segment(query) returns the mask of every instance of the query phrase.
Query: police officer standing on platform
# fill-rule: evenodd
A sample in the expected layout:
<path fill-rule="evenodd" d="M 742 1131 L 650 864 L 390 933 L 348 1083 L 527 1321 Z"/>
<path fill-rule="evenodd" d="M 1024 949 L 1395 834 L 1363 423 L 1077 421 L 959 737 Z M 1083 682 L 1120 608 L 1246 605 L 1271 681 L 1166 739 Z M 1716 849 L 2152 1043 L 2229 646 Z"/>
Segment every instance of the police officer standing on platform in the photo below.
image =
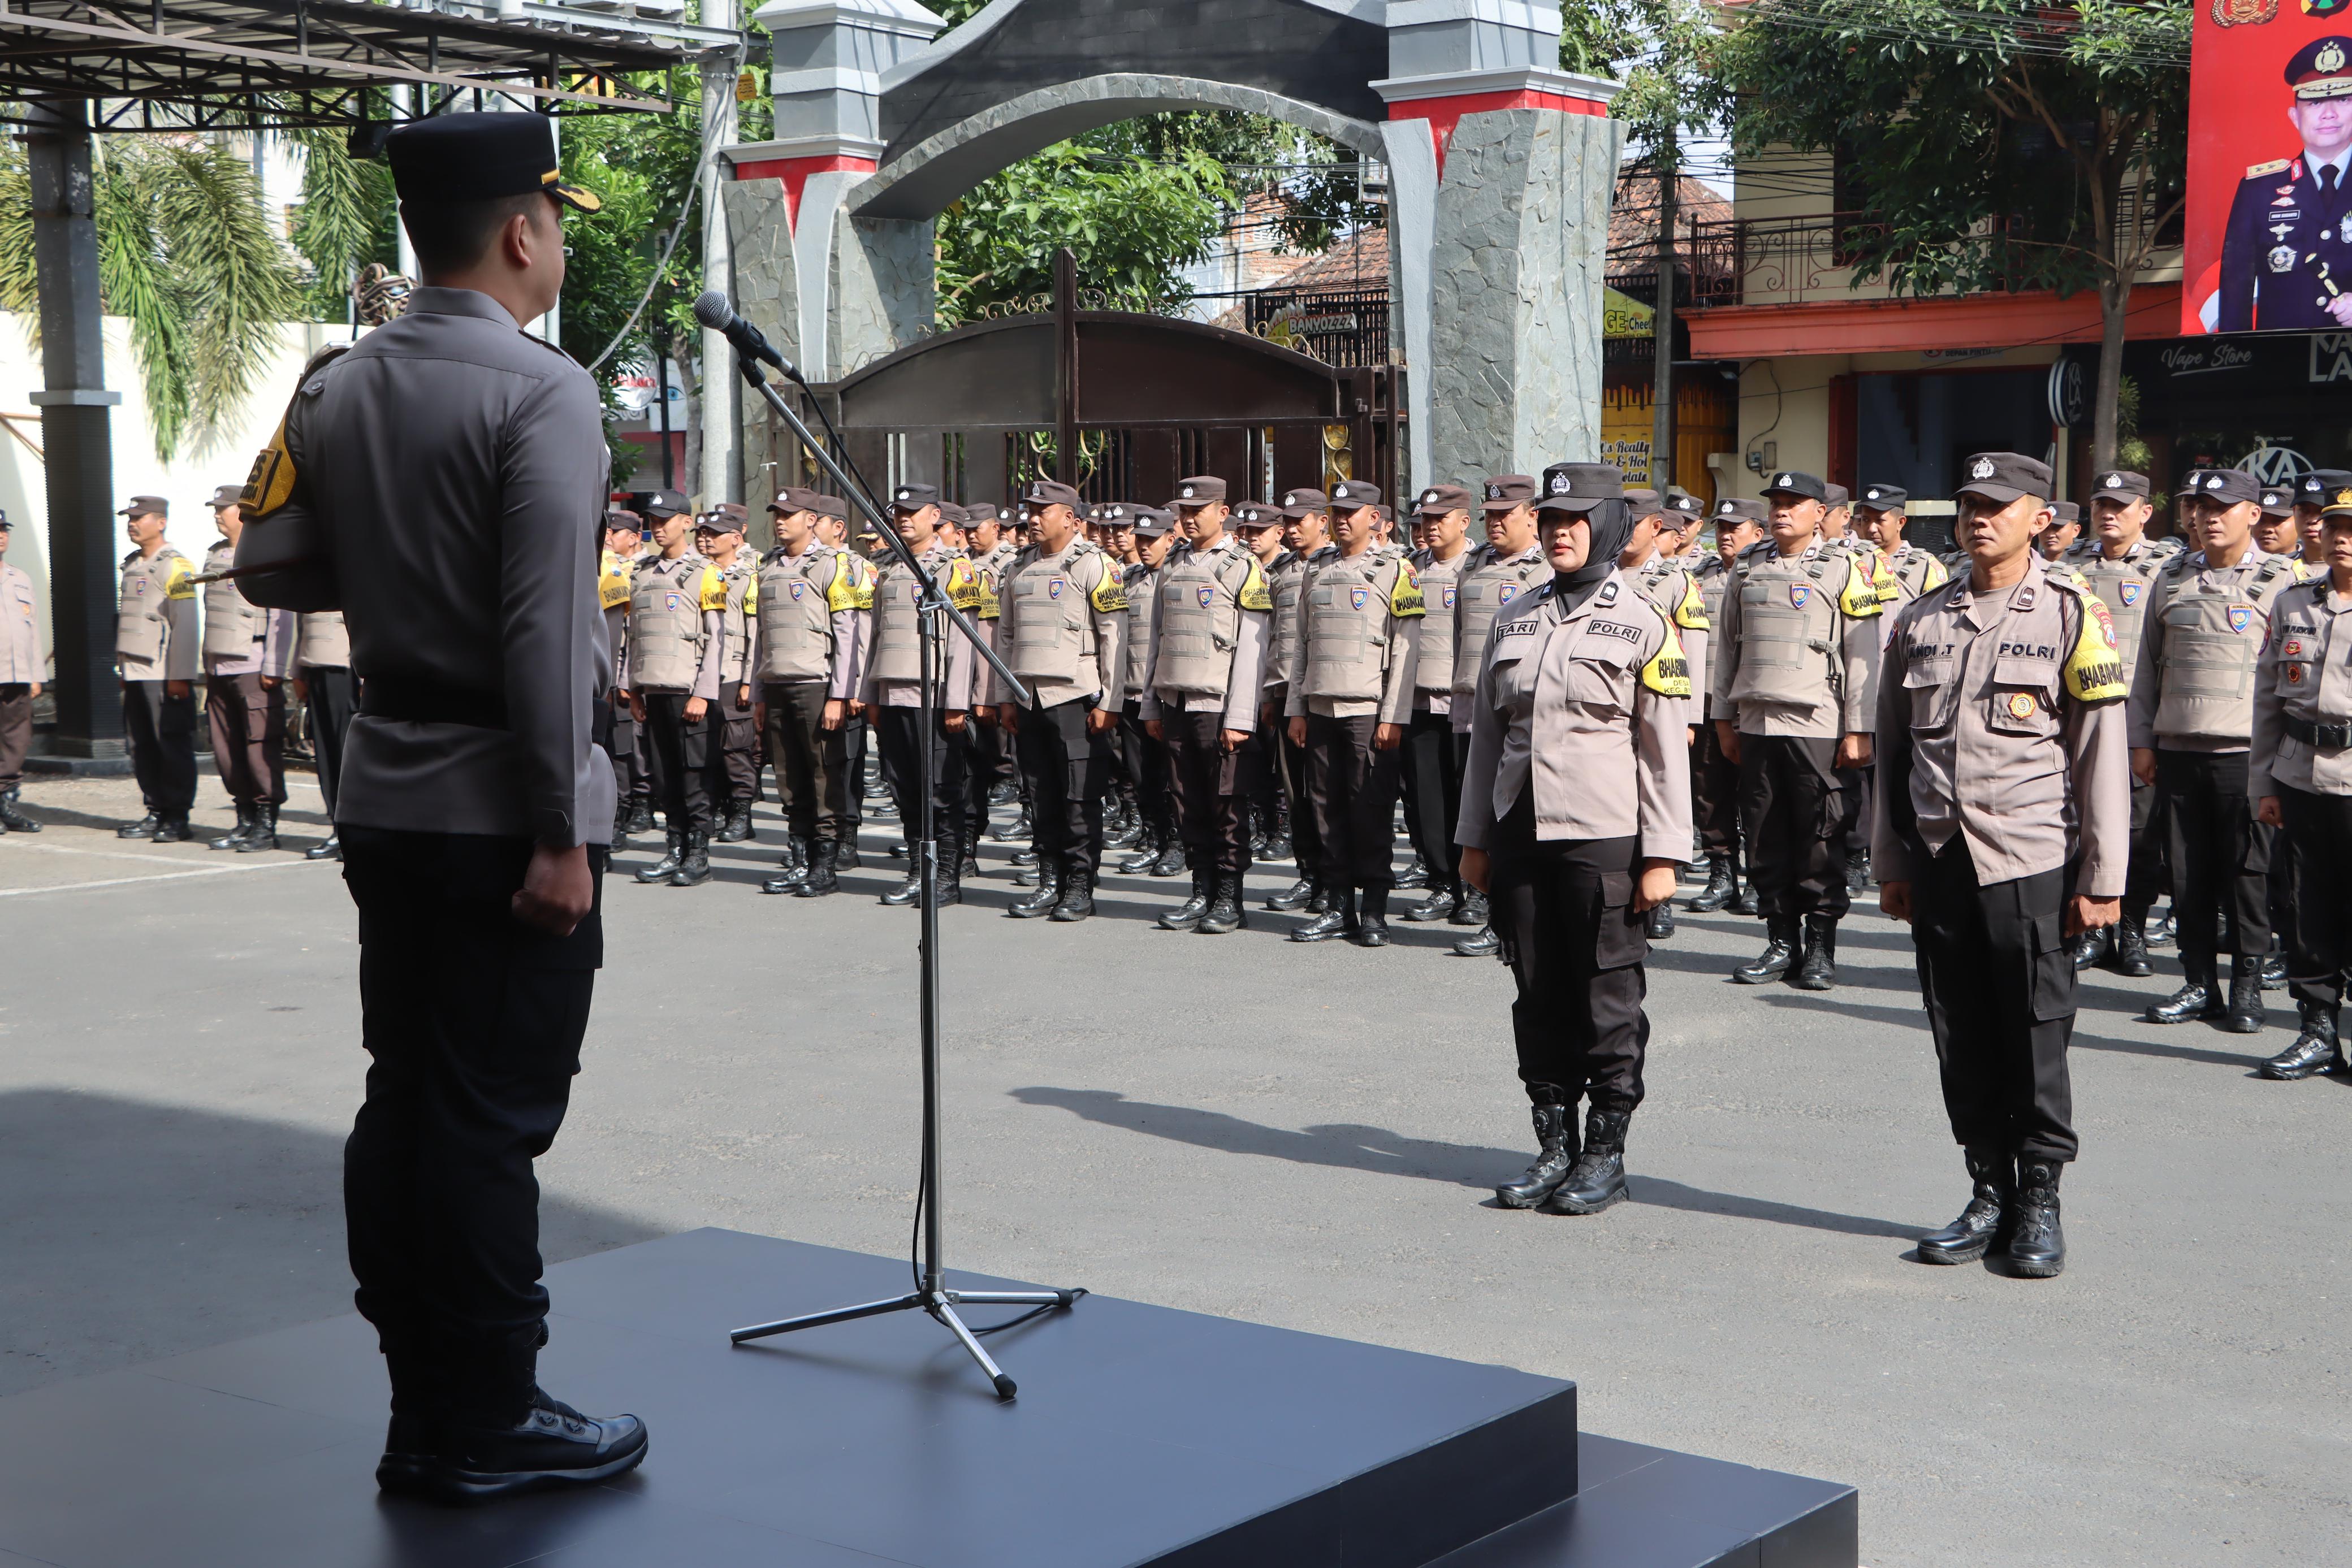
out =
<path fill-rule="evenodd" d="M 864 668 L 862 690 L 880 750 L 883 778 L 897 809 L 908 868 L 907 879 L 880 901 L 900 908 L 919 903 L 922 884 L 919 847 L 924 789 L 931 795 L 940 907 L 961 904 L 961 863 L 964 832 L 962 748 L 956 743 L 969 727 L 975 655 L 961 634 L 941 637 L 943 667 L 933 670 L 936 721 L 930 777 L 923 777 L 920 726 L 924 664 L 920 581 L 893 553 L 880 569 L 875 586 L 871 653 Z M 893 525 L 925 571 L 950 600 L 977 603 L 978 583 L 969 560 L 953 554 L 939 536 L 940 507 L 936 486 L 908 482 L 892 491 Z"/>
<path fill-rule="evenodd" d="M 189 815 L 195 795 L 194 683 L 200 670 L 199 618 L 192 565 L 166 540 L 167 504 L 161 497 L 136 496 L 121 512 L 133 549 L 121 561 L 115 650 L 122 686 L 126 737 L 147 815 L 118 830 L 118 837 L 169 843 L 190 839 Z"/>
<path fill-rule="evenodd" d="M 1369 948 L 1388 943 L 1387 903 L 1394 883 L 1393 833 L 1405 727 L 1411 717 L 1424 601 L 1411 563 L 1399 553 L 1377 547 L 1377 487 L 1351 478 L 1334 485 L 1328 503 L 1339 555 L 1308 573 L 1298 649 L 1294 657 L 1285 706 L 1289 738 L 1306 750 L 1308 801 L 1321 851 L 1320 882 L 1330 902 L 1323 914 L 1290 933 L 1293 942 L 1318 942 L 1339 936 Z"/>
<path fill-rule="evenodd" d="M 38 832 L 43 825 L 23 815 L 17 806 L 23 765 L 31 736 L 33 705 L 44 687 L 34 589 L 27 574 L 0 559 L 0 831 Z M 0 513 L 0 557 L 5 557 L 13 528 L 4 512 Z"/>
<path fill-rule="evenodd" d="M 304 852 L 309 860 L 340 859 L 341 846 L 333 827 L 337 787 L 350 725 L 357 711 L 358 685 L 351 669 L 350 636 L 341 610 L 300 614 L 297 632 L 295 689 L 307 709 L 317 778 L 329 823 L 329 837 Z"/>
<path fill-rule="evenodd" d="M 1710 647 L 1718 738 L 1726 757 L 1740 768 L 1743 829 L 1751 858 L 1750 873 L 1769 934 L 1764 954 L 1733 972 L 1741 984 L 1765 984 L 1784 978 L 1803 990 L 1827 990 L 1834 983 L 1835 934 L 1851 901 L 1843 852 L 1858 805 L 1844 775 L 1871 762 L 1882 609 L 1879 588 L 1870 565 L 1849 550 L 1823 548 L 1817 536 L 1826 487 L 1811 474 L 1784 470 L 1770 476 L 1765 497 L 1770 511 L 1769 551 L 1748 565 L 1736 591 L 1725 596 L 1723 622 Z"/>
<path fill-rule="evenodd" d="M 692 517 L 684 496 L 666 490 L 645 498 L 657 554 L 640 561 L 633 575 L 627 644 L 620 673 L 635 719 L 655 799 L 666 818 L 667 854 L 636 873 L 638 883 L 693 886 L 710 880 L 708 850 L 715 821 L 709 787 L 719 742 L 717 713 L 724 644 L 725 583 L 715 567 L 693 549 Z"/>
<path fill-rule="evenodd" d="M 1163 928 L 1223 935 L 1246 924 L 1239 899 L 1250 854 L 1245 786 L 1251 763 L 1243 749 L 1255 742 L 1271 600 L 1265 576 L 1255 557 L 1225 530 L 1227 486 L 1222 477 L 1201 476 L 1180 479 L 1174 502 L 1190 549 L 1160 573 L 1155 631 L 1140 710 L 1150 735 L 1169 749 L 1172 804 L 1193 877 L 1192 896 L 1158 922 Z"/>
<path fill-rule="evenodd" d="M 1423 546 L 1412 559 L 1425 603 L 1415 668 L 1413 708 L 1404 742 L 1403 773 L 1409 835 L 1428 873 L 1428 896 L 1402 913 L 1407 922 L 1424 923 L 1450 919 L 1460 910 L 1465 894 L 1458 874 L 1454 834 L 1458 822 L 1463 762 L 1467 751 L 1467 735 L 1454 732 L 1452 716 L 1460 572 L 1475 559 L 1468 536 L 1473 494 L 1460 485 L 1438 485 L 1423 491 L 1413 514 Z"/>
<path fill-rule="evenodd" d="M 357 905 L 368 1095 L 345 1151 L 347 1230 L 360 1311 L 376 1327 L 390 1373 L 394 1413 L 378 1484 L 452 1502 L 611 1479 L 643 1458 L 646 1432 L 635 1416 L 586 1417 L 540 1387 L 537 1354 L 548 1336 L 532 1165 L 561 1128 L 603 953 L 598 894 L 614 804 L 611 764 L 592 740 L 592 713 L 611 674 L 594 582 L 608 466 L 596 384 L 572 360 L 518 329 L 556 306 L 563 275 L 562 203 L 593 211 L 596 198 L 560 182 L 550 122 L 540 115 L 454 113 L 395 129 L 387 153 L 424 278 L 404 313 L 307 374 L 246 491 L 254 514 L 239 542 L 239 566 L 287 569 L 242 582 L 256 601 L 298 611 L 344 610 L 363 687 L 337 798 L 345 879 Z"/>
<path fill-rule="evenodd" d="M 1954 1224 L 1920 1239 L 1919 1260 L 1942 1265 L 1975 1260 L 1998 1245 L 2011 1273 L 2053 1278 L 2065 1263 L 2059 1199 L 2060 1173 L 2077 1155 L 2066 1055 L 2075 1014 L 2075 976 L 2063 936 L 2115 920 L 2126 874 L 2129 821 L 2121 660 L 2101 601 L 2046 568 L 2033 543 L 2051 520 L 2050 468 L 2017 454 L 1989 453 L 1965 463 L 1958 531 L 1971 570 L 1906 607 L 1895 626 L 1878 690 L 1881 755 L 1875 857 L 1885 913 L 1912 925 L 1948 1120 L 1971 1176 L 1972 1198 Z"/>
<path fill-rule="evenodd" d="M 836 891 L 842 843 L 848 834 L 847 795 L 852 784 L 845 742 L 849 706 L 859 686 L 866 615 L 862 612 L 859 567 L 854 557 L 820 538 L 824 497 L 794 486 L 782 491 L 770 507 L 778 543 L 758 568 L 748 665 L 759 686 L 754 716 L 772 761 L 789 838 L 796 849 L 785 856 L 782 873 L 762 883 L 762 893 L 819 898 Z"/>
<path fill-rule="evenodd" d="M 1712 913 L 1731 906 L 1748 914 L 1741 882 L 1738 765 L 1726 754 L 1716 720 L 1720 715 L 1711 680 L 1694 684 L 1705 715 L 1692 754 L 1692 794 L 1700 849 L 1707 862 L 1707 881 L 1701 892 L 1685 902 L 1685 908 L 1694 913 Z M 1728 590 L 1738 580 L 1739 555 L 1764 537 L 1765 511 L 1761 502 L 1726 497 L 1713 508 L 1715 548 L 1694 571 L 1712 638 L 1720 635 Z"/>
<path fill-rule="evenodd" d="M 1600 1213 L 1630 1195 L 1622 1159 L 1630 1119 L 1643 1099 L 1646 1038 L 1643 914 L 1671 896 L 1691 845 L 1686 729 L 1692 716 L 1689 676 L 1674 628 L 1617 566 L 1632 531 L 1616 468 L 1567 464 L 1548 471 L 1541 529 L 1549 579 L 1507 607 L 1482 642 L 1458 833 L 1464 880 L 1486 892 L 1518 992 L 1511 1011 L 1519 1076 L 1531 1105 L 1538 1157 L 1522 1177 L 1496 1189 L 1504 1207 L 1578 1215 Z M 1588 1107 L 1580 1140 L 1573 1118 L 1580 1100 Z"/>
<path fill-rule="evenodd" d="M 297 619 L 289 612 L 262 609 L 247 600 L 232 579 L 205 584 L 203 647 L 206 681 L 206 710 L 215 764 L 236 809 L 236 827 L 209 844 L 210 849 L 260 852 L 277 849 L 277 817 L 286 797 L 282 756 L 286 718 L 286 683 L 293 669 Z M 223 486 L 211 498 L 215 522 L 223 536 L 208 551 L 203 567 L 205 575 L 229 570 L 241 526 L 237 486 Z"/>
<path fill-rule="evenodd" d="M 1028 689 L 1032 703 L 1024 708 L 988 674 L 999 725 L 1013 738 L 1030 792 L 1041 873 L 1038 887 L 1008 911 L 1016 918 L 1047 915 L 1064 924 L 1089 918 L 1103 846 L 1103 798 L 1108 785 L 1110 739 L 1123 701 L 1127 601 L 1122 574 L 1113 558 L 1083 538 L 1076 509 L 1082 502 L 1076 489 L 1041 478 L 1025 488 L 1034 542 L 1017 557 L 1005 580 L 999 626 L 1000 654 Z"/>
<path fill-rule="evenodd" d="M 2352 475 L 2321 501 L 2326 571 L 2278 594 L 2256 668 L 2250 785 L 2259 821 L 2278 831 L 2279 853 L 2292 857 L 2297 905 L 2287 970 L 2301 1024 L 2295 1040 L 2259 1068 L 2263 1078 L 2294 1082 L 2320 1072 L 2345 1072 L 2340 1015 L 2347 962 L 2352 962 Z"/>
<path fill-rule="evenodd" d="M 2269 950 L 2268 874 L 2274 829 L 2254 818 L 2249 775 L 2255 666 L 2274 600 L 2297 580 L 2294 560 L 2261 552 L 2251 538 L 2261 489 L 2252 476 L 2235 468 L 2191 472 L 2190 542 L 2199 548 L 2168 562 L 2149 592 L 2129 699 L 2133 774 L 2156 789 L 2167 831 L 2185 985 L 2169 999 L 2147 1009 L 2148 1022 L 2219 1021 L 2229 1033 L 2254 1033 L 2264 1026 L 2260 968 Z M 2233 958 L 2230 989 L 2222 992 L 2218 973 L 2216 937 Z"/>

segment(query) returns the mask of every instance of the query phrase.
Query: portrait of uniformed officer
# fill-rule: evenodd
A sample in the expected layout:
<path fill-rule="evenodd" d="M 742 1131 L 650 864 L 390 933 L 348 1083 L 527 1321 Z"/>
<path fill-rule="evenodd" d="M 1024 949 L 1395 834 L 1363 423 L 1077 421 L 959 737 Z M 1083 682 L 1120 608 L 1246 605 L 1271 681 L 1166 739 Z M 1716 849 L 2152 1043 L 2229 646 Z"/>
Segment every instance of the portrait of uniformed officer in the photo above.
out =
<path fill-rule="evenodd" d="M 2352 37 L 2332 35 L 2307 42 L 2286 64 L 2287 119 L 2302 143 L 2298 153 L 2249 166 L 2233 198 L 2222 243 L 2217 330 L 2336 329 L 2352 325 L 2352 190 L 2346 189 L 2347 166 L 2352 164 Z"/>

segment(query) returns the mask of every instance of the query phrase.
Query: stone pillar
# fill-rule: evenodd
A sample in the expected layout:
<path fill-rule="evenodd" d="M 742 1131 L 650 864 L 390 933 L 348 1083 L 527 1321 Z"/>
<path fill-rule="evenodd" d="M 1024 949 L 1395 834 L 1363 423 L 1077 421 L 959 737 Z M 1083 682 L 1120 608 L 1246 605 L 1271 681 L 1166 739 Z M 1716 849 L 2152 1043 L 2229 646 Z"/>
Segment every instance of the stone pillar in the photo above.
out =
<path fill-rule="evenodd" d="M 699 335 L 701 465 L 693 485 L 711 506 L 729 499 L 747 503 L 756 518 L 772 495 L 748 494 L 740 460 L 740 392 L 746 389 L 734 370 L 734 356 L 724 334 L 705 329 Z M 734 287 L 730 239 L 722 190 L 727 182 L 726 165 L 715 157 L 704 177 L 701 225 L 705 287 L 732 296 Z M 718 71 L 706 60 L 701 79 L 702 131 L 706 145 L 727 146 L 737 138 L 736 71 Z M 704 0 L 702 17 L 705 25 L 735 30 L 740 10 L 736 0 Z"/>

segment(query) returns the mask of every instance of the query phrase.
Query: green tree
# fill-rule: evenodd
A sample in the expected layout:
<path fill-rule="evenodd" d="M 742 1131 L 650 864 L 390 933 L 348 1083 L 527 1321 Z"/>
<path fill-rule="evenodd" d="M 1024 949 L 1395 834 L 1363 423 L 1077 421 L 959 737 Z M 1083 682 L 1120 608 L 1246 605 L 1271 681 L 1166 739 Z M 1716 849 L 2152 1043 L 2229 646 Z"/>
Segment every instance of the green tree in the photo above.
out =
<path fill-rule="evenodd" d="M 262 193 L 245 157 L 218 141 L 99 137 L 96 143 L 94 204 L 104 309 L 130 319 L 131 349 L 144 386 L 157 455 L 168 461 L 183 449 L 205 455 L 233 432 L 257 379 L 276 350 L 282 324 L 301 315 L 302 274 L 262 206 Z M 15 312 L 38 347 L 38 290 L 33 251 L 30 185 L 24 156 L 13 142 L 0 147 L 0 307 Z"/>
<path fill-rule="evenodd" d="M 305 299 L 309 319 L 325 323 L 348 319 L 352 307 L 351 289 L 357 273 L 372 262 L 392 267 L 397 258 L 396 204 L 389 167 L 383 160 L 356 160 L 348 152 L 345 131 L 332 128 L 304 127 L 285 133 L 302 154 L 303 183 L 290 238 L 311 269 Z"/>
<path fill-rule="evenodd" d="M 2192 13 L 2188 0 L 1982 0 L 1964 11 L 1933 0 L 1761 0 L 1724 42 L 1720 67 L 1739 97 L 1734 146 L 1747 155 L 1780 143 L 1802 152 L 1833 152 L 1866 193 L 1873 221 L 1841 235 L 1841 248 L 1857 257 L 1856 282 L 1884 278 L 1900 293 L 1919 295 L 2027 287 L 2098 291 L 2104 329 L 2093 441 L 2095 465 L 2115 462 L 2121 363 L 2131 291 L 2181 209 L 2185 182 L 2188 50 Z"/>

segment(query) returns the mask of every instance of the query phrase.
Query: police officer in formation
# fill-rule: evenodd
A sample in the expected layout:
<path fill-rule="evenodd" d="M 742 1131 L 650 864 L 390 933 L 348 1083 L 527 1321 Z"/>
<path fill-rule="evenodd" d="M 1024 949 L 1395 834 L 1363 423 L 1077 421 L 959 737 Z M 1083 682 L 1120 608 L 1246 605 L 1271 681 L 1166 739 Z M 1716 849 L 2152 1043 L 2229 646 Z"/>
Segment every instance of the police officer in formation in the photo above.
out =
<path fill-rule="evenodd" d="M 1289 827 L 1291 814 L 1282 782 L 1281 754 L 1284 725 L 1264 723 L 1263 704 L 1258 740 L 1247 748 L 1249 767 L 1245 783 L 1251 815 L 1251 857 L 1253 862 L 1288 859 L 1294 853 Z M 1270 587 L 1288 559 L 1287 538 L 1289 520 L 1281 508 L 1252 501 L 1234 505 L 1227 526 L 1255 559 Z M 1261 689 L 1273 700 L 1274 650 L 1270 649 L 1261 679 Z"/>
<path fill-rule="evenodd" d="M 1920 1261 L 1945 1265 L 1979 1259 L 1998 1246 L 2012 1274 L 2046 1279 L 2063 1269 L 2059 1176 L 2077 1153 L 2066 1055 L 2075 1012 L 2075 972 L 2064 937 L 2115 921 L 2126 878 L 2129 815 L 2122 660 L 2102 602 L 2068 575 L 2046 568 L 2034 541 L 2053 522 L 2050 468 L 2021 455 L 1991 452 L 1966 461 L 1958 528 L 1970 570 L 1906 605 L 1893 629 L 1877 689 L 1878 799 L 1874 855 L 1885 913 L 1911 925 L 1948 1118 L 1973 1185 L 1969 1201 L 1954 1223 L 1918 1243 Z"/>
<path fill-rule="evenodd" d="M 297 632 L 295 688 L 308 713 L 317 779 L 330 822 L 329 838 L 304 852 L 308 860 L 340 859 L 341 846 L 332 825 L 339 780 L 350 725 L 357 711 L 358 685 L 351 667 L 350 636 L 343 614 L 339 609 L 300 614 Z"/>
<path fill-rule="evenodd" d="M 1859 804 L 1846 775 L 1871 763 L 1883 605 L 1874 568 L 1850 549 L 1824 546 L 1818 535 L 1828 488 L 1815 475 L 1781 470 L 1768 482 L 1770 539 L 1740 557 L 1737 591 L 1725 593 L 1722 629 L 1710 643 L 1717 736 L 1725 756 L 1740 768 L 1742 825 L 1769 943 L 1764 952 L 1733 974 L 1743 984 L 1786 980 L 1801 989 L 1826 990 L 1833 985 L 1837 927 L 1851 904 L 1844 852 Z"/>
<path fill-rule="evenodd" d="M 615 852 L 626 850 L 631 833 L 650 831 L 653 825 L 649 781 L 637 744 L 638 727 L 621 684 L 619 664 L 625 655 L 627 614 L 635 570 L 645 547 L 643 515 L 622 506 L 611 506 L 606 509 L 604 544 L 599 565 L 599 601 L 615 662 L 612 694 L 599 716 L 600 740 L 613 758 L 617 792 L 612 846 Z"/>
<path fill-rule="evenodd" d="M 1537 480 L 1529 476 L 1508 474 L 1495 476 L 1485 485 L 1481 507 L 1486 540 L 1457 572 L 1450 725 L 1466 750 L 1475 717 L 1475 695 L 1481 674 L 1486 636 L 1497 616 L 1549 577 L 1549 562 L 1538 539 Z M 1490 924 L 1487 894 L 1465 878 L 1465 896 L 1449 923 L 1474 929 L 1453 950 L 1461 956 L 1484 956 L 1498 954 L 1501 941 Z"/>
<path fill-rule="evenodd" d="M 1711 624 L 1696 579 L 1682 558 L 1687 543 L 1695 540 L 1697 509 L 1693 497 L 1668 497 L 1643 486 L 1624 490 L 1624 499 L 1633 526 L 1620 561 L 1647 599 L 1674 623 L 1684 652 L 1694 693 L 1706 689 L 1706 650 Z M 1645 917 L 1646 935 L 1654 941 L 1670 936 L 1675 929 L 1671 898 L 1650 907 Z M 1698 707 L 1694 703 L 1692 727 L 1685 737 L 1686 750 L 1695 765 Z"/>
<path fill-rule="evenodd" d="M 1401 913 L 1407 922 L 1428 923 L 1450 919 L 1462 910 L 1465 893 L 1458 873 L 1454 835 L 1458 825 L 1462 773 L 1468 748 L 1468 734 L 1454 730 L 1453 720 L 1456 623 L 1461 572 L 1476 559 L 1470 537 L 1472 494 L 1465 486 L 1450 484 L 1431 486 L 1421 493 L 1412 514 L 1422 544 L 1412 559 L 1424 602 L 1416 658 L 1412 712 L 1404 740 L 1403 783 L 1410 838 L 1426 871 L 1428 893 L 1424 899 Z"/>
<path fill-rule="evenodd" d="M 1717 720 L 1730 712 L 1728 703 L 1718 710 L 1711 681 L 1694 684 L 1704 716 L 1692 753 L 1692 794 L 1700 851 L 1706 860 L 1707 878 L 1703 889 L 1685 904 L 1686 911 L 1709 914 L 1730 906 L 1741 913 L 1755 913 L 1751 890 L 1743 890 L 1738 765 L 1725 747 Z M 1760 501 L 1727 497 L 1717 501 L 1712 513 L 1716 549 L 1694 571 L 1711 638 L 1720 635 L 1728 588 L 1738 580 L 1737 560 L 1764 537 L 1766 512 Z"/>
<path fill-rule="evenodd" d="M 146 815 L 118 830 L 118 837 L 169 843 L 188 840 L 196 785 L 194 684 L 201 671 L 201 643 L 194 567 L 167 540 L 168 502 L 156 496 L 134 496 L 121 513 L 132 548 L 121 563 L 115 653 L 122 687 L 126 737 Z"/>
<path fill-rule="evenodd" d="M 867 598 L 856 559 L 821 537 L 824 519 L 846 514 L 841 502 L 802 487 L 784 489 L 769 507 L 778 543 L 759 564 L 751 598 L 751 645 L 745 662 L 758 688 L 753 717 L 774 770 L 790 844 L 781 874 L 762 883 L 763 893 L 814 898 L 837 892 L 842 844 L 848 836 L 847 795 L 854 787 L 846 747 L 849 706 L 859 688 L 867 619 Z"/>
<path fill-rule="evenodd" d="M 210 842 L 211 850 L 266 851 L 277 848 L 277 818 L 287 796 L 281 762 L 286 720 L 287 682 L 293 671 L 297 627 L 293 613 L 265 609 L 247 600 L 234 579 L 209 581 L 204 586 L 202 649 L 206 687 L 206 712 L 215 762 L 236 810 L 236 828 Z M 222 486 L 210 503 L 221 537 L 207 552 L 202 569 L 205 575 L 229 570 L 243 523 L 238 505 L 239 486 Z"/>
<path fill-rule="evenodd" d="M 1176 517 L 1166 508 L 1138 507 L 1131 528 L 1137 559 L 1122 570 L 1122 589 L 1129 606 L 1122 664 L 1123 697 L 1119 725 L 1120 747 L 1137 793 L 1139 831 L 1133 852 L 1117 868 L 1123 873 L 1172 878 L 1187 870 L 1184 847 L 1175 825 L 1167 747 L 1150 735 L 1142 714 L 1146 675 L 1156 632 L 1160 580 L 1176 540 Z"/>
<path fill-rule="evenodd" d="M 24 815 L 18 806 L 24 760 L 31 737 L 33 705 L 43 690 L 45 668 L 40 653 L 35 591 L 29 575 L 4 560 L 13 530 L 5 512 L 0 512 L 0 831 L 39 832 L 43 824 Z"/>
<path fill-rule="evenodd" d="M 1286 552 L 1269 574 L 1272 604 L 1261 709 L 1263 730 L 1287 806 L 1293 854 L 1298 873 L 1292 886 L 1269 897 L 1265 906 L 1271 912 L 1305 911 L 1319 917 L 1328 906 L 1328 894 L 1321 883 L 1322 847 L 1307 797 L 1307 748 L 1291 739 L 1286 715 L 1291 670 L 1300 647 L 1307 573 L 1339 555 L 1329 538 L 1328 499 L 1319 489 L 1301 488 L 1286 493 L 1280 510 Z"/>
<path fill-rule="evenodd" d="M 749 661 L 756 612 L 756 559 L 744 547 L 749 511 L 738 503 L 722 503 L 707 510 L 695 522 L 696 550 L 718 570 L 723 589 L 719 687 L 714 725 L 716 745 L 706 768 L 715 804 L 713 842 L 739 842 L 754 838 L 751 810 L 760 790 L 761 743 L 754 710 L 753 669 Z"/>
<path fill-rule="evenodd" d="M 932 808 L 939 902 L 942 907 L 961 903 L 961 868 L 964 845 L 964 750 L 958 743 L 969 728 L 976 656 L 963 637 L 942 626 L 933 678 L 933 724 L 929 776 L 923 775 L 921 727 L 925 667 L 921 580 L 894 555 L 879 568 L 873 592 L 872 652 L 862 673 L 862 696 L 875 727 L 885 783 L 898 812 L 908 875 L 881 901 L 895 906 L 914 906 L 922 897 L 920 843 L 923 792 L 929 790 Z M 936 486 L 908 482 L 892 491 L 893 526 L 941 593 L 965 609 L 977 609 L 980 591 L 973 567 L 939 538 L 940 499 Z"/>
<path fill-rule="evenodd" d="M 684 496 L 665 490 L 645 498 L 656 553 L 641 559 L 634 570 L 621 680 L 636 723 L 653 797 L 662 810 L 667 831 L 667 854 L 636 873 L 636 881 L 686 887 L 707 883 L 712 874 L 708 853 L 714 826 L 711 779 L 720 743 L 718 724 L 728 588 L 717 567 L 694 549 L 694 519 Z"/>

